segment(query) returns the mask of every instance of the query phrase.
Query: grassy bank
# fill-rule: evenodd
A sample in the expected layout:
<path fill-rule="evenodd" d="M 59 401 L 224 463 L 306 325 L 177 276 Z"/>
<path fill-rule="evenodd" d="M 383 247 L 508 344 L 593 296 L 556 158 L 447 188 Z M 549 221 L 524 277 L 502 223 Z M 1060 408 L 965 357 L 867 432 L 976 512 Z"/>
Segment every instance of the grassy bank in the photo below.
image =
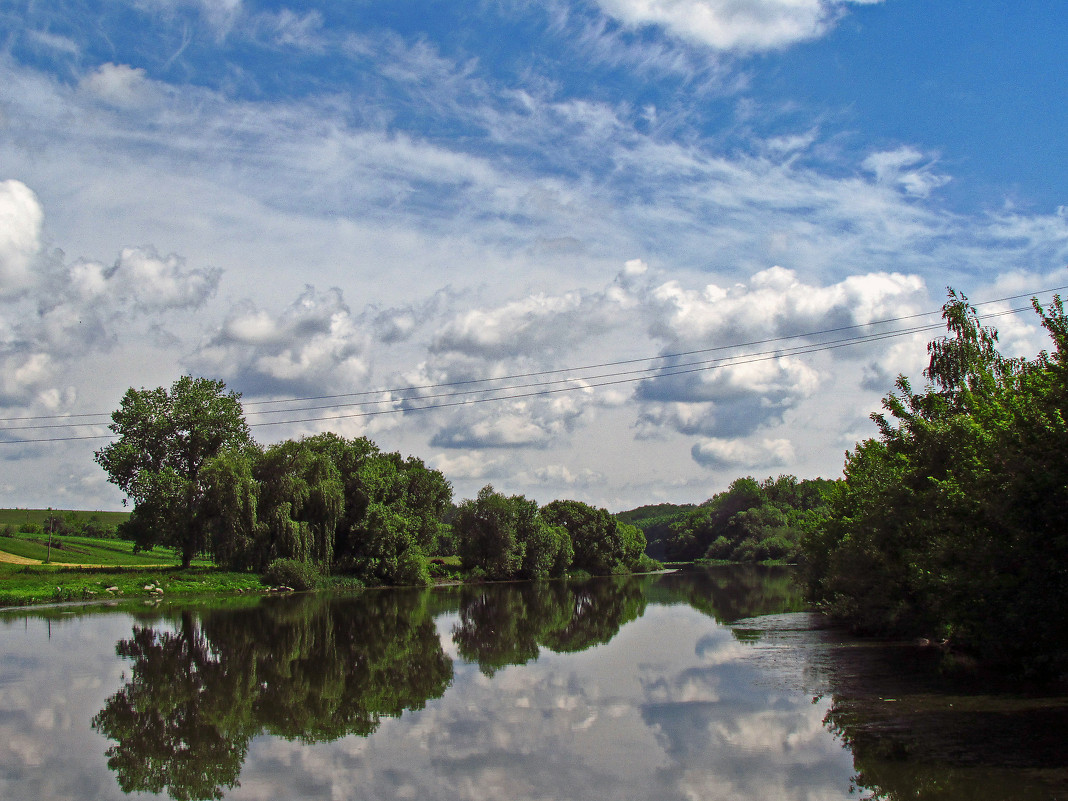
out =
<path fill-rule="evenodd" d="M 229 594 L 265 591 L 265 587 L 256 574 L 225 572 L 212 567 L 168 568 L 119 567 L 92 568 L 40 566 L 0 565 L 0 607 L 18 606 L 78 600 L 101 600 L 113 598 L 168 598 L 215 594 Z"/>

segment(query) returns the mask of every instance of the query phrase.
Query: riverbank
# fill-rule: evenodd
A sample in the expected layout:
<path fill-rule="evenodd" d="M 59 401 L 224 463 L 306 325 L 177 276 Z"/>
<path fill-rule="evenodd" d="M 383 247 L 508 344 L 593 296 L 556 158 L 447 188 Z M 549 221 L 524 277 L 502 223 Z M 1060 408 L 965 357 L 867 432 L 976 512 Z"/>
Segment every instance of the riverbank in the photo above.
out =
<path fill-rule="evenodd" d="M 186 597 L 198 595 L 220 595 L 269 591 L 256 574 L 228 572 L 209 567 L 193 567 L 185 569 L 178 567 L 70 567 L 4 564 L 0 566 L 0 608 L 19 607 L 75 600 L 101 600 L 115 598 Z"/>

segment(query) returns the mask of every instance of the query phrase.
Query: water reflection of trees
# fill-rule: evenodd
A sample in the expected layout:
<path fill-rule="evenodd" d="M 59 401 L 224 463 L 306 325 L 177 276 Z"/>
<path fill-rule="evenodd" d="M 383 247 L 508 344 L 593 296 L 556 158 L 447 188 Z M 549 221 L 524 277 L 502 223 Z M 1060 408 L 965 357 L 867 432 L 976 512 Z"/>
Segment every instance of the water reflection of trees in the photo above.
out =
<path fill-rule="evenodd" d="M 737 570 L 704 570 L 686 574 L 565 581 L 474 585 L 437 591 L 379 591 L 346 598 L 303 597 L 267 599 L 252 607 L 174 613 L 163 625 L 151 620 L 135 627 L 132 636 L 117 643 L 116 653 L 130 662 L 130 674 L 93 720 L 93 727 L 115 742 L 106 753 L 123 791 L 167 792 L 176 799 L 218 799 L 237 784 L 252 738 L 265 733 L 307 743 L 330 741 L 348 735 L 370 736 L 383 718 L 422 708 L 428 699 L 440 697 L 451 681 L 454 667 L 442 648 L 433 618 L 459 609 L 452 635 L 459 654 L 489 676 L 504 666 L 534 661 L 543 648 L 558 652 L 577 652 L 611 640 L 624 624 L 642 615 L 648 602 L 686 603 L 720 620 L 777 611 L 791 603 L 788 573 L 751 566 Z"/>
<path fill-rule="evenodd" d="M 859 641 L 838 630 L 796 631 L 792 640 L 803 653 L 809 682 L 830 697 L 831 705 L 823 721 L 826 728 L 850 751 L 854 762 L 854 785 L 867 798 L 895 801 L 906 799 L 949 801 L 1024 801 L 1059 798 L 1068 784 L 1068 697 L 1023 693 L 1019 682 L 1001 683 L 994 678 L 946 672 L 945 654 L 938 648 L 903 642 Z"/>
<path fill-rule="evenodd" d="M 376 730 L 382 718 L 422 708 L 428 699 L 442 696 L 452 677 L 452 662 L 444 653 L 426 605 L 426 593 L 379 593 L 372 604 L 362 597 L 331 602 L 310 597 L 234 611 L 182 614 L 171 630 L 151 626 L 136 627 L 132 638 L 118 642 L 117 654 L 132 661 L 131 676 L 95 717 L 92 725 L 116 743 L 107 750 L 108 762 L 124 791 L 168 792 L 176 799 L 217 799 L 236 784 L 251 739 L 262 732 L 307 742 L 332 740 L 348 734 L 366 735 Z"/>
<path fill-rule="evenodd" d="M 1063 789 L 1068 781 L 1068 710 L 1063 700 L 1051 704 L 1050 699 L 1025 699 L 1016 697 L 923 694 L 896 698 L 835 696 L 823 723 L 852 752 L 855 771 L 854 784 L 868 792 L 866 797 L 891 801 L 910 799 L 949 801 L 1000 801 L 1009 797 L 1017 801 L 1038 801 L 1058 797 L 1057 788 Z"/>
<path fill-rule="evenodd" d="M 786 566 L 745 564 L 697 567 L 657 577 L 648 590 L 650 600 L 666 603 L 683 602 L 723 624 L 744 618 L 800 610 L 805 607 L 802 591 L 797 581 L 797 570 Z"/>
<path fill-rule="evenodd" d="M 642 585 L 633 579 L 620 577 L 579 582 L 545 582 L 481 585 L 465 589 L 461 596 L 460 620 L 452 634 L 460 655 L 468 661 L 477 662 L 481 671 L 489 677 L 504 666 L 523 664 L 537 658 L 542 646 L 558 652 L 577 652 L 609 641 L 623 625 L 644 613 L 646 599 Z"/>

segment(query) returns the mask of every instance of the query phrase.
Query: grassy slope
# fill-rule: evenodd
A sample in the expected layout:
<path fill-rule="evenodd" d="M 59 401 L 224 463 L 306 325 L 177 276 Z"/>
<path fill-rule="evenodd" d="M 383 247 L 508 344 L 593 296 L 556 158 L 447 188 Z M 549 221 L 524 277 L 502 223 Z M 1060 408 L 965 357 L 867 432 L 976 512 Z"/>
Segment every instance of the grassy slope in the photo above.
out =
<path fill-rule="evenodd" d="M 631 524 L 643 529 L 652 524 L 665 520 L 674 520 L 695 508 L 695 504 L 665 504 L 647 505 L 613 515 L 622 522 Z"/>
<path fill-rule="evenodd" d="M 264 589 L 255 574 L 219 572 L 208 560 L 194 560 L 193 567 L 187 570 L 178 569 L 179 559 L 171 549 L 159 548 L 135 555 L 132 542 L 116 539 L 105 539 L 66 535 L 52 535 L 51 565 L 31 566 L 0 563 L 0 606 L 15 606 L 60 601 L 117 597 L 159 598 L 158 594 L 144 589 L 145 585 L 163 586 L 165 597 L 245 591 Z M 0 536 L 0 551 L 43 562 L 48 554 L 48 533 L 19 533 L 14 536 Z M 41 524 L 49 514 L 48 510 L 0 509 L 0 526 L 9 525 L 17 527 L 26 522 Z M 68 510 L 52 510 L 56 515 L 86 520 L 94 517 L 105 526 L 114 526 L 126 519 L 130 513 Z M 57 563 L 99 566 L 103 567 L 58 567 Z M 119 588 L 111 594 L 106 590 L 111 587 Z"/>
<path fill-rule="evenodd" d="M 99 566 L 139 566 L 176 565 L 179 561 L 172 550 L 161 548 L 135 554 L 133 550 L 133 543 L 125 540 L 101 539 L 64 535 L 52 535 L 51 562 L 56 563 L 81 564 Z M 12 536 L 0 536 L 0 550 L 20 556 L 44 561 L 48 553 L 48 534 L 37 533 Z M 207 565 L 211 563 L 199 560 L 194 564 Z"/>
<path fill-rule="evenodd" d="M 638 526 L 647 535 L 647 552 L 652 558 L 663 559 L 665 554 L 664 543 L 671 535 L 671 524 L 682 518 L 697 506 L 693 504 L 665 504 L 648 505 L 616 514 L 615 517 L 623 522 Z"/>

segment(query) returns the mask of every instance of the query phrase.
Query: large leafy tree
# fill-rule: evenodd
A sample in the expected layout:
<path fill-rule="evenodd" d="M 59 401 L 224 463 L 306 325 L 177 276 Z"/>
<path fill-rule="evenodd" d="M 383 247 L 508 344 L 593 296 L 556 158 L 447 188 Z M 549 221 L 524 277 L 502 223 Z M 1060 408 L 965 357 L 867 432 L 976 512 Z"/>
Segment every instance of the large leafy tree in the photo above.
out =
<path fill-rule="evenodd" d="M 1059 298 L 1048 310 L 1034 304 L 1057 349 L 1031 360 L 1003 358 L 996 350 L 997 332 L 981 325 L 968 299 L 952 294 L 943 311 L 949 334 L 931 343 L 926 387 L 917 393 L 904 376 L 883 403 L 886 413 L 873 416 L 880 432 L 847 455 L 845 479 L 834 494 L 828 522 L 806 540 L 812 597 L 860 628 L 945 639 L 990 661 L 1039 672 L 1056 672 L 1068 669 L 1068 621 L 1063 612 L 1068 600 L 1068 538 L 1063 522 L 1068 511 L 1068 325 Z"/>
<path fill-rule="evenodd" d="M 564 527 L 570 536 L 574 551 L 572 566 L 595 575 L 624 573 L 636 568 L 645 550 L 646 542 L 644 533 L 635 526 L 617 520 L 605 508 L 596 508 L 579 501 L 569 500 L 556 500 L 543 507 L 542 514 L 549 523 Z"/>
<path fill-rule="evenodd" d="M 245 447 L 251 440 L 238 393 L 226 391 L 223 381 L 183 376 L 168 388 L 128 389 L 109 427 L 119 438 L 94 454 L 112 481 L 134 502 L 134 510 L 123 531 L 143 550 L 158 545 L 172 546 L 180 553 L 183 566 L 188 566 L 195 555 L 208 549 L 209 522 L 203 473 L 209 461 L 225 451 Z"/>
<path fill-rule="evenodd" d="M 465 571 L 478 568 L 492 579 L 530 578 L 537 579 L 563 575 L 570 565 L 573 552 L 569 535 L 563 527 L 551 524 L 541 513 L 536 502 L 521 496 L 504 496 L 487 484 L 474 500 L 465 500 L 460 506 L 453 524 L 460 546 L 461 561 Z"/>

